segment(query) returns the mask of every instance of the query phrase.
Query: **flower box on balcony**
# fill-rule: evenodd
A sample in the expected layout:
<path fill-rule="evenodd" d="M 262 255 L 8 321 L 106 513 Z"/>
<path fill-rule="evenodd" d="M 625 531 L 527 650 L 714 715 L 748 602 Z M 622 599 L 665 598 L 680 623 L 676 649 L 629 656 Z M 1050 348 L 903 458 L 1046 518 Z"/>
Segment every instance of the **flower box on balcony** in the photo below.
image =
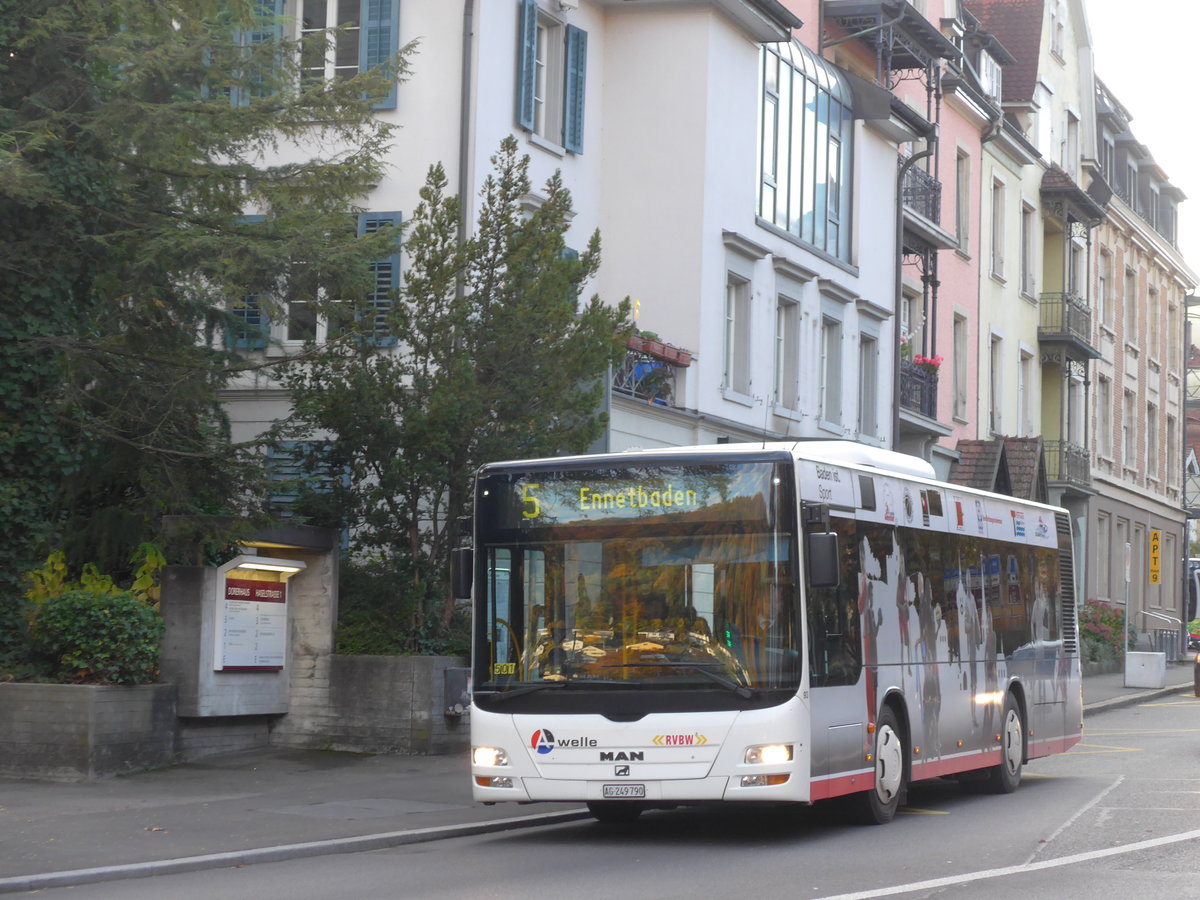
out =
<path fill-rule="evenodd" d="M 658 339 L 631 333 L 627 340 L 627 346 L 631 351 L 640 352 L 677 367 L 686 367 L 690 365 L 692 357 L 691 351 L 665 343 Z"/>

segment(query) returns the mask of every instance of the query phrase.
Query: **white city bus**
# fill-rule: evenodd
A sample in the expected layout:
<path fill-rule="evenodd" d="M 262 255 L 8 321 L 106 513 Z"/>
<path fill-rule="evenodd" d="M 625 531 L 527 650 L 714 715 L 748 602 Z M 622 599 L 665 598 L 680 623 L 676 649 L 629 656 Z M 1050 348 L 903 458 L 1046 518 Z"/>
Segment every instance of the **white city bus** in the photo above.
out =
<path fill-rule="evenodd" d="M 478 802 L 583 801 L 601 821 L 630 821 L 646 808 L 715 801 L 811 802 L 847 794 L 866 822 L 889 822 L 912 780 L 951 776 L 1004 793 L 1016 789 L 1026 760 L 1068 750 L 1082 735 L 1082 700 L 1070 521 L 1065 510 L 940 482 L 925 461 L 847 442 L 826 441 L 666 449 L 485 465 L 477 474 L 472 548 L 456 556 L 456 591 L 475 600 L 471 726 L 473 793 Z"/>

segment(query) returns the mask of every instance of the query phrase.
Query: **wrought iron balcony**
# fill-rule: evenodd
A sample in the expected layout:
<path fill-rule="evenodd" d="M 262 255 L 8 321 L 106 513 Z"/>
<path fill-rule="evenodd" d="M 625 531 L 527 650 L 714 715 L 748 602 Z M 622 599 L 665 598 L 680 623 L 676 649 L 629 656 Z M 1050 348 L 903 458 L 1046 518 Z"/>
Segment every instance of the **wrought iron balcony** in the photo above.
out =
<path fill-rule="evenodd" d="M 1039 340 L 1046 343 L 1069 343 L 1089 358 L 1098 358 L 1101 354 L 1092 344 L 1092 311 L 1084 300 L 1072 292 L 1047 292 L 1040 295 L 1040 320 L 1038 330 Z"/>
<path fill-rule="evenodd" d="M 1062 483 L 1088 489 L 1091 484 L 1089 455 L 1087 449 L 1068 441 L 1045 440 L 1043 444 L 1048 481 Z"/>
<path fill-rule="evenodd" d="M 907 359 L 900 359 L 900 384 L 899 401 L 901 407 L 918 413 L 932 419 L 936 419 L 938 374 L 936 369 L 925 365 L 919 365 Z"/>
<path fill-rule="evenodd" d="M 902 188 L 902 198 L 904 206 L 936 224 L 940 224 L 941 198 L 941 182 L 915 165 L 905 171 Z"/>

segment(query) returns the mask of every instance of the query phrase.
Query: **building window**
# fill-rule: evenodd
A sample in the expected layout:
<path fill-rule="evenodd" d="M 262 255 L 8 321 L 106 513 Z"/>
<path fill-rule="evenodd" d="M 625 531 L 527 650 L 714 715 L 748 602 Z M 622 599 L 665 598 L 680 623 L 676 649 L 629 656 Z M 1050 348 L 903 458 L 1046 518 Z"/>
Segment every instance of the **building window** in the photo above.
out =
<path fill-rule="evenodd" d="M 989 393 L 988 397 L 989 417 L 989 427 L 992 435 L 1003 435 L 1002 407 L 1003 399 L 1002 389 L 1003 339 L 996 335 L 992 335 L 990 341 L 989 364 Z"/>
<path fill-rule="evenodd" d="M 1167 355 L 1169 362 L 1169 369 L 1173 372 L 1178 372 L 1181 353 L 1181 347 L 1179 333 L 1179 308 L 1177 304 L 1172 303 L 1168 305 L 1167 324 L 1167 340 L 1168 344 Z"/>
<path fill-rule="evenodd" d="M 1122 462 L 1124 467 L 1131 470 L 1136 468 L 1137 463 L 1136 456 L 1136 433 L 1135 412 L 1136 408 L 1134 391 L 1125 391 L 1123 398 L 1122 421 Z"/>
<path fill-rule="evenodd" d="M 879 437 L 878 400 L 878 378 L 879 342 L 876 337 L 863 333 L 860 336 L 859 397 L 859 431 L 860 436 Z"/>
<path fill-rule="evenodd" d="M 1077 447 L 1085 447 L 1087 443 L 1086 417 L 1087 415 L 1085 387 L 1085 383 L 1082 371 L 1073 365 L 1067 382 L 1067 408 L 1066 439 Z"/>
<path fill-rule="evenodd" d="M 519 126 L 543 139 L 574 153 L 582 153 L 586 72 L 587 32 L 571 25 L 565 25 L 541 9 L 534 0 L 520 0 L 520 45 L 517 96 L 517 119 Z"/>
<path fill-rule="evenodd" d="M 969 352 L 968 348 L 969 336 L 968 322 L 964 317 L 955 315 L 953 322 L 953 331 L 952 335 L 953 345 L 953 417 L 965 421 L 968 417 L 968 368 Z"/>
<path fill-rule="evenodd" d="M 1113 324 L 1113 297 L 1111 296 L 1112 256 L 1110 252 L 1102 249 L 1100 253 L 1097 276 L 1097 290 L 1096 303 L 1099 322 L 1106 327 L 1111 328 Z"/>
<path fill-rule="evenodd" d="M 1061 157 L 1060 164 L 1063 169 L 1074 176 L 1079 158 L 1079 117 L 1071 111 L 1067 111 L 1064 134 L 1061 144 Z"/>
<path fill-rule="evenodd" d="M 849 260 L 853 121 L 850 90 L 838 70 L 798 43 L 764 45 L 762 53 L 760 142 L 758 215 L 769 223 L 839 259 Z"/>
<path fill-rule="evenodd" d="M 1177 487 L 1182 477 L 1182 466 L 1179 454 L 1179 436 L 1177 432 L 1177 418 L 1168 414 L 1166 426 L 1167 447 L 1165 464 L 1167 476 L 1165 480 L 1169 487 Z"/>
<path fill-rule="evenodd" d="M 1060 61 L 1064 59 L 1065 37 L 1065 22 L 1066 12 L 1063 4 L 1060 0 L 1054 4 L 1051 13 L 1051 51 Z"/>
<path fill-rule="evenodd" d="M 725 313 L 724 360 L 723 385 L 725 389 L 749 397 L 751 388 L 749 360 L 750 348 L 750 283 L 732 273 L 727 273 Z"/>
<path fill-rule="evenodd" d="M 800 358 L 799 339 L 800 305 L 792 299 L 781 296 L 777 299 L 775 346 L 775 375 L 774 396 L 776 405 L 788 410 L 797 410 L 799 406 L 799 364 Z"/>
<path fill-rule="evenodd" d="M 955 199 L 956 221 L 956 232 L 959 249 L 965 253 L 970 253 L 969 240 L 969 224 L 971 220 L 970 202 L 971 198 L 970 183 L 970 156 L 960 151 L 956 158 Z"/>
<path fill-rule="evenodd" d="M 347 78 L 392 61 L 398 52 L 399 0 L 302 0 L 299 15 L 302 77 L 309 83 Z M 373 104 L 376 109 L 394 109 L 396 105 L 396 85 L 394 80 L 389 94 Z"/>
<path fill-rule="evenodd" d="M 1031 436 L 1036 434 L 1033 423 L 1033 399 L 1035 395 L 1034 380 L 1034 355 L 1030 351 L 1022 349 L 1020 353 L 1018 368 L 1018 436 Z"/>
<path fill-rule="evenodd" d="M 1026 295 L 1031 297 L 1036 296 L 1036 287 L 1034 278 L 1035 230 L 1036 219 L 1034 209 L 1026 204 L 1022 204 L 1021 215 L 1020 276 L 1020 290 Z"/>
<path fill-rule="evenodd" d="M 985 95 L 997 105 L 1001 104 L 1002 96 L 1002 68 L 996 58 L 986 51 L 981 50 L 979 57 L 979 70 L 980 85 Z"/>
<path fill-rule="evenodd" d="M 1127 268 L 1125 273 L 1124 296 L 1123 300 L 1124 306 L 1124 339 L 1126 344 L 1137 344 L 1137 272 L 1131 268 Z"/>
<path fill-rule="evenodd" d="M 820 418 L 823 422 L 831 424 L 840 424 L 842 417 L 841 403 L 842 395 L 842 325 L 839 320 L 823 316 L 821 331 L 821 355 Z"/>
<path fill-rule="evenodd" d="M 1116 164 L 1115 141 L 1111 136 L 1105 133 L 1101 145 L 1101 166 L 1104 179 L 1110 187 L 1115 187 Z"/>
<path fill-rule="evenodd" d="M 1161 324 L 1161 309 L 1159 305 L 1159 291 L 1152 286 L 1147 293 L 1147 317 L 1148 321 L 1147 334 L 1147 344 L 1151 357 L 1159 358 L 1162 343 Z"/>
<path fill-rule="evenodd" d="M 991 239 L 990 272 L 995 278 L 1004 279 L 1004 241 L 1005 219 L 1004 211 L 1005 195 L 1005 186 L 1003 182 L 997 179 L 992 181 L 991 194 Z"/>
<path fill-rule="evenodd" d="M 1146 410 L 1146 468 L 1149 479 L 1158 479 L 1160 472 L 1158 453 L 1159 447 L 1158 422 L 1158 408 L 1154 403 L 1148 403 Z"/>
<path fill-rule="evenodd" d="M 1097 453 L 1100 458 L 1112 460 L 1113 455 L 1113 432 L 1112 381 L 1107 377 L 1102 375 L 1098 378 L 1097 387 Z"/>

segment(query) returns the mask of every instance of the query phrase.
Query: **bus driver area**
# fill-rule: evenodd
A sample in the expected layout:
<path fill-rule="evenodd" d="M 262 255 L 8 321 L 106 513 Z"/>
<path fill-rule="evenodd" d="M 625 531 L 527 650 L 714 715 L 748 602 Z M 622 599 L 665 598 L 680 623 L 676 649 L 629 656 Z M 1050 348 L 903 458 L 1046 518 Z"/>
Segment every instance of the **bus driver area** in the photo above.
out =
<path fill-rule="evenodd" d="M 890 820 L 909 780 L 950 775 L 1004 792 L 1016 788 L 1024 760 L 1066 749 L 1079 739 L 1082 708 L 1069 519 L 1062 510 L 936 482 L 924 461 L 843 441 L 691 448 L 485 465 L 477 477 L 473 548 L 460 552 L 458 593 L 474 599 L 473 785 L 477 801 L 585 800 L 599 818 L 628 819 L 647 805 L 736 799 L 807 802 L 851 793 L 867 821 Z"/>

